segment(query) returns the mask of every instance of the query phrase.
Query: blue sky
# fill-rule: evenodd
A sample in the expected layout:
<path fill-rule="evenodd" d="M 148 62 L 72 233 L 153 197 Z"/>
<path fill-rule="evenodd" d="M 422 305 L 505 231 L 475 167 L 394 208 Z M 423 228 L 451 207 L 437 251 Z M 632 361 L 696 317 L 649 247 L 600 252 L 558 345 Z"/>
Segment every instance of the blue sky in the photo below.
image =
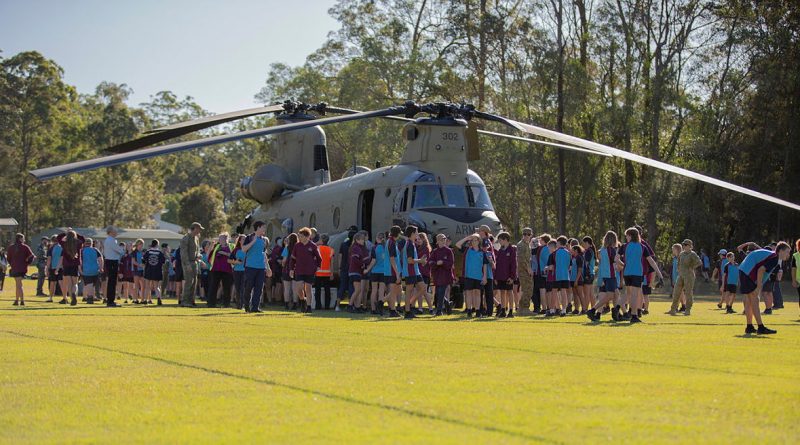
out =
<path fill-rule="evenodd" d="M 204 108 L 217 113 L 255 106 L 254 96 L 263 85 L 270 63 L 280 62 L 295 65 L 302 64 L 306 56 L 321 46 L 329 32 L 338 29 L 338 23 L 326 13 L 336 0 L 305 0 L 301 1 L 253 0 L 160 0 L 112 1 L 86 0 L 59 1 L 51 0 L 0 0 L 0 49 L 4 58 L 25 50 L 37 50 L 64 67 L 66 82 L 76 86 L 81 93 L 91 93 L 100 81 L 125 83 L 135 91 L 130 104 L 147 101 L 150 95 L 162 90 L 171 90 L 180 96 L 191 95 Z"/>

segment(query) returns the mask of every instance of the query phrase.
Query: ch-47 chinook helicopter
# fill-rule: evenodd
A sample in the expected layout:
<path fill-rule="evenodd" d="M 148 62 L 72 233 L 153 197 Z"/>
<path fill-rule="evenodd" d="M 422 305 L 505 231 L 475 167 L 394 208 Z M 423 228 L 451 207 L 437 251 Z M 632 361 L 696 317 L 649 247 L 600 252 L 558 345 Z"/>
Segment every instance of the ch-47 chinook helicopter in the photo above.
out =
<path fill-rule="evenodd" d="M 30 171 L 37 180 L 46 180 L 61 176 L 227 142 L 275 134 L 276 162 L 262 167 L 240 184 L 243 195 L 260 203 L 238 227 L 239 231 L 247 230 L 255 221 L 262 220 L 268 224 L 268 236 L 283 234 L 303 226 L 314 227 L 331 235 L 331 245 L 335 250 L 345 238 L 349 227 L 354 226 L 372 233 L 386 230 L 393 225 L 415 225 L 430 233 L 444 233 L 454 239 L 473 232 L 482 224 L 498 230 L 500 224 L 482 179 L 468 167 L 469 162 L 479 160 L 478 134 L 508 138 L 609 157 L 618 157 L 705 182 L 797 210 L 800 205 L 678 167 L 608 146 L 477 110 L 471 105 L 447 103 L 417 104 L 413 102 L 378 110 L 363 112 L 329 106 L 323 103 L 311 105 L 287 101 L 281 104 L 216 115 L 160 128 L 142 137 L 107 149 L 115 154 L 99 158 Z M 353 166 L 340 180 L 331 181 L 327 158 L 326 139 L 321 126 L 373 118 L 387 118 L 406 121 L 401 133 L 407 145 L 399 164 L 373 169 Z M 276 113 L 280 125 L 148 148 L 143 147 L 226 122 L 267 113 Z M 475 119 L 498 122 L 520 132 L 551 140 L 535 140 L 509 134 L 477 130 Z M 327 113 L 340 114 L 332 117 L 325 117 Z"/>

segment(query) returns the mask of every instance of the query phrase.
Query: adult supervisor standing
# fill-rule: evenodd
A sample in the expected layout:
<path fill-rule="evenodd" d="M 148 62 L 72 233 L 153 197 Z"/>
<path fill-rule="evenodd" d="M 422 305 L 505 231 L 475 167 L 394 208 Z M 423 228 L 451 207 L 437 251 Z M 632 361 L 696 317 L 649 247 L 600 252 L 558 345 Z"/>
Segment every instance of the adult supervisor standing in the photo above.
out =
<path fill-rule="evenodd" d="M 685 239 L 682 243 L 683 250 L 678 257 L 678 278 L 673 290 L 673 300 L 669 315 L 677 315 L 677 311 L 681 293 L 684 293 L 686 300 L 686 307 L 685 316 L 691 315 L 691 308 L 693 304 L 693 290 L 695 282 L 695 272 L 698 267 L 702 265 L 702 261 L 698 255 L 692 250 L 693 246 L 693 242 L 689 239 Z"/>
<path fill-rule="evenodd" d="M 116 238 L 118 235 L 118 230 L 113 226 L 109 226 L 106 230 L 107 236 L 103 243 L 104 263 L 104 268 L 107 278 L 107 284 L 106 295 L 107 307 L 119 307 L 115 302 L 115 296 L 117 284 L 117 280 L 119 271 L 119 263 L 121 258 L 125 253 L 124 248 L 120 246 Z"/>
<path fill-rule="evenodd" d="M 517 244 L 517 261 L 518 267 L 521 271 L 519 274 L 519 284 L 521 295 L 518 311 L 518 315 L 528 315 L 530 312 L 531 297 L 533 296 L 533 272 L 531 266 L 531 257 L 532 255 L 531 242 L 533 232 L 531 228 L 527 227 L 522 229 L 522 239 Z M 539 308 L 537 304 L 534 308 L 538 311 Z"/>
<path fill-rule="evenodd" d="M 198 222 L 193 222 L 190 226 L 188 233 L 182 239 L 180 243 L 181 261 L 181 265 L 184 276 L 184 283 L 181 306 L 184 307 L 196 307 L 195 300 L 195 296 L 197 291 L 198 275 L 198 262 L 201 258 L 199 247 L 199 236 L 204 227 Z"/>

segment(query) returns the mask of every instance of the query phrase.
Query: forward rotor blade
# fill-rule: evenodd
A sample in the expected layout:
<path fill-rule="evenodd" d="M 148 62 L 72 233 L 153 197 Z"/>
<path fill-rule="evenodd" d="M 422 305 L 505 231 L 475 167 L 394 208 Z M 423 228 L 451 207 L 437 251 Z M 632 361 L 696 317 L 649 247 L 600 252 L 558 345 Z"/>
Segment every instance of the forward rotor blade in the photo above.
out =
<path fill-rule="evenodd" d="M 537 144 L 575 151 L 585 153 L 607 157 L 614 157 L 611 154 L 583 148 L 546 141 L 533 139 L 517 136 L 483 130 L 478 130 L 479 134 L 487 135 L 504 138 Z"/>
<path fill-rule="evenodd" d="M 190 141 L 181 142 L 162 146 L 143 149 L 132 152 L 112 155 L 94 159 L 30 171 L 30 174 L 38 180 L 42 181 L 65 175 L 98 169 L 173 153 L 250 138 L 291 131 L 305 128 L 330 124 L 385 116 L 405 112 L 403 107 L 393 107 L 386 109 L 293 123 L 271 127 L 251 130 Z"/>
<path fill-rule="evenodd" d="M 201 118 L 163 127 L 145 132 L 145 136 L 104 149 L 104 151 L 112 153 L 125 153 L 204 129 L 224 123 L 257 115 L 284 110 L 281 104 L 273 106 L 261 107 L 227 113 Z"/>
<path fill-rule="evenodd" d="M 514 121 L 513 127 L 518 128 L 527 133 L 569 144 L 587 149 L 605 153 L 610 155 L 642 164 L 711 184 L 720 187 L 800 211 L 800 205 L 753 190 L 724 181 L 705 175 L 649 158 L 601 144 L 532 125 Z"/>

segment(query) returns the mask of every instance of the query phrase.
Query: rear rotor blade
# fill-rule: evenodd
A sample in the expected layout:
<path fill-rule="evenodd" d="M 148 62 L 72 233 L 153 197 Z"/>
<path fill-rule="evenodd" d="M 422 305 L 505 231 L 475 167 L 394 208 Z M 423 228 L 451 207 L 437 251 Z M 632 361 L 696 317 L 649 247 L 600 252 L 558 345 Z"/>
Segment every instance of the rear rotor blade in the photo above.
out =
<path fill-rule="evenodd" d="M 201 118 L 163 127 L 145 132 L 145 136 L 104 149 L 104 151 L 114 153 L 125 153 L 188 134 L 197 131 L 231 121 L 267 113 L 280 111 L 283 109 L 282 105 L 273 105 L 275 106 L 260 107 Z"/>
<path fill-rule="evenodd" d="M 230 134 L 148 148 L 126 153 L 112 155 L 94 159 L 30 171 L 30 174 L 38 180 L 42 181 L 65 175 L 87 171 L 105 167 L 109 167 L 131 162 L 202 147 L 214 145 L 250 138 L 285 132 L 311 127 L 384 116 L 401 113 L 406 110 L 402 107 L 393 107 L 385 109 L 300 122 L 265 128 L 251 130 Z"/>
<path fill-rule="evenodd" d="M 730 190 L 800 211 L 800 205 L 753 190 L 666 163 L 601 144 L 532 125 L 511 120 L 513 128 L 519 128 L 524 132 L 591 150 L 605 153 L 610 155 L 642 164 L 721 187 Z"/>

